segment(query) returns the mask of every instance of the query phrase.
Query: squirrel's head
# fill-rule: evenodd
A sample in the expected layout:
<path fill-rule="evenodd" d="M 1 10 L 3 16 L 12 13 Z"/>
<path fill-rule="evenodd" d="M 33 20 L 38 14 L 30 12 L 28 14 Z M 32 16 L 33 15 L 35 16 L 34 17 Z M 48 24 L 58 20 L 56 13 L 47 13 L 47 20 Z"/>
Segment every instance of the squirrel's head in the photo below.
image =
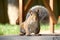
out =
<path fill-rule="evenodd" d="M 30 10 L 29 12 L 31 15 L 35 15 L 38 16 L 39 14 L 38 15 L 39 10 L 34 11 Z"/>
<path fill-rule="evenodd" d="M 34 11 L 30 10 L 29 12 L 31 17 L 35 20 L 37 20 L 39 17 L 39 13 L 38 15 L 39 10 Z"/>

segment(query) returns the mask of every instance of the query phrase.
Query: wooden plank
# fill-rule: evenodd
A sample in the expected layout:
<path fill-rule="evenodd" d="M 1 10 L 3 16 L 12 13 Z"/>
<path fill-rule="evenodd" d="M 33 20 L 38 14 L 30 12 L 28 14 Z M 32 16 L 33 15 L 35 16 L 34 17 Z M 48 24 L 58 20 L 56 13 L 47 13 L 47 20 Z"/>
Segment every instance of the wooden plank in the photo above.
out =
<path fill-rule="evenodd" d="M 56 24 L 56 22 L 57 22 L 53 11 L 51 10 L 54 10 L 50 8 L 50 6 L 46 0 L 43 0 L 44 4 L 49 11 L 49 15 L 50 21 L 50 32 L 53 33 L 54 33 L 54 24 Z M 53 8 L 53 7 L 52 6 L 52 8 Z"/>
<path fill-rule="evenodd" d="M 21 36 L 17 35 L 19 36 L 13 35 L 15 36 L 0 36 L 0 40 L 60 40 L 60 36 Z"/>
<path fill-rule="evenodd" d="M 50 15 L 49 20 L 50 18 L 50 32 L 53 33 L 54 33 L 54 24 L 52 19 Z"/>
<path fill-rule="evenodd" d="M 22 23 L 23 19 L 23 0 L 19 0 L 19 23 Z"/>
<path fill-rule="evenodd" d="M 29 9 L 33 2 L 33 0 L 27 0 L 27 2 L 24 6 L 24 12 L 23 16 L 24 14 L 23 18 L 25 18 L 22 20 L 25 20 L 26 15 L 28 10 L 29 10 Z"/>
<path fill-rule="evenodd" d="M 50 32 L 53 33 L 54 33 L 54 25 L 51 15 L 50 17 Z M 53 0 L 50 0 L 49 4 L 52 11 L 53 11 Z"/>
<path fill-rule="evenodd" d="M 51 9 L 53 12 L 53 0 L 50 0 L 49 4 L 50 4 Z"/>
<path fill-rule="evenodd" d="M 33 1 L 34 0 L 28 0 L 25 6 L 24 7 L 24 11 L 27 11 L 31 5 Z"/>

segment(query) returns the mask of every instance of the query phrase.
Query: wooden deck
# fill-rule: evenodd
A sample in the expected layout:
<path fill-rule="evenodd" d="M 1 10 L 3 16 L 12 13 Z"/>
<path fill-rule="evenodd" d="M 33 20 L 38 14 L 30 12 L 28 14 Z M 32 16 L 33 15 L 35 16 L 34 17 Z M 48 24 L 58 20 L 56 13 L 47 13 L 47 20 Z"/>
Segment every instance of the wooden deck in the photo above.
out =
<path fill-rule="evenodd" d="M 14 35 L 10 36 L 12 35 L 6 36 L 0 36 L 0 40 L 60 40 L 60 34 L 47 34 L 49 35 L 45 34 L 41 34 L 41 36 L 24 36 Z"/>

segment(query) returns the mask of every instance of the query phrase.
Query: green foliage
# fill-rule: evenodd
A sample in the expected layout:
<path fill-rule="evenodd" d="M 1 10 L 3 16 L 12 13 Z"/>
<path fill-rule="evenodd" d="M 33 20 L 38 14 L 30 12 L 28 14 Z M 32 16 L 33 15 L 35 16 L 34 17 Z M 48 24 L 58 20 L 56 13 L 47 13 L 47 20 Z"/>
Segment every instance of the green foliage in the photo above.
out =
<path fill-rule="evenodd" d="M 0 35 L 18 35 L 20 33 L 20 29 L 18 25 L 14 25 L 6 24 L 0 24 Z M 49 30 L 49 24 L 41 24 L 40 26 L 42 31 Z M 59 30 L 60 28 L 60 24 L 56 24 L 55 26 L 55 30 Z"/>
<path fill-rule="evenodd" d="M 19 34 L 19 26 L 18 25 L 14 25 L 6 24 L 0 24 L 0 35 L 12 35 L 10 34 L 16 35 L 14 34 Z"/>
<path fill-rule="evenodd" d="M 41 26 L 41 30 L 46 31 L 44 30 L 49 30 L 50 27 L 49 24 L 41 24 L 40 28 Z M 56 24 L 55 26 L 54 24 L 54 30 L 60 30 L 60 24 Z"/>
<path fill-rule="evenodd" d="M 41 29 L 42 30 L 45 31 L 43 30 L 48 30 L 49 28 L 49 24 L 40 24 L 41 26 L 40 25 Z"/>
<path fill-rule="evenodd" d="M 60 24 L 56 24 L 55 26 L 55 30 L 60 30 Z"/>

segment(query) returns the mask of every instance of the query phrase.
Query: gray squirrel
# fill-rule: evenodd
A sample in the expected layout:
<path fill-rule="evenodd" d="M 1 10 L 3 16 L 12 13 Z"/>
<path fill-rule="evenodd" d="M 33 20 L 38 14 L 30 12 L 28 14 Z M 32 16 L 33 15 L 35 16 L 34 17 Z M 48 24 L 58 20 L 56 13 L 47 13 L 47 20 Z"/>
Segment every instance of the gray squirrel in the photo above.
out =
<path fill-rule="evenodd" d="M 30 15 L 24 22 L 20 24 L 20 32 L 24 35 L 31 35 L 29 34 L 34 33 L 36 35 L 39 33 L 40 29 L 39 23 L 39 19 L 38 12 L 40 10 L 36 10 L 35 12 L 30 10 Z"/>
<path fill-rule="evenodd" d="M 29 34 L 34 33 L 35 35 L 39 33 L 40 31 L 40 22 L 43 21 L 41 22 L 45 21 L 43 22 L 48 22 L 49 18 L 49 14 L 48 16 L 49 11 L 43 6 L 39 5 L 35 5 L 37 6 L 33 6 L 32 9 L 31 7 L 27 13 L 26 18 L 26 20 L 22 23 L 20 25 L 20 30 L 21 34 L 26 35 L 31 35 Z"/>

